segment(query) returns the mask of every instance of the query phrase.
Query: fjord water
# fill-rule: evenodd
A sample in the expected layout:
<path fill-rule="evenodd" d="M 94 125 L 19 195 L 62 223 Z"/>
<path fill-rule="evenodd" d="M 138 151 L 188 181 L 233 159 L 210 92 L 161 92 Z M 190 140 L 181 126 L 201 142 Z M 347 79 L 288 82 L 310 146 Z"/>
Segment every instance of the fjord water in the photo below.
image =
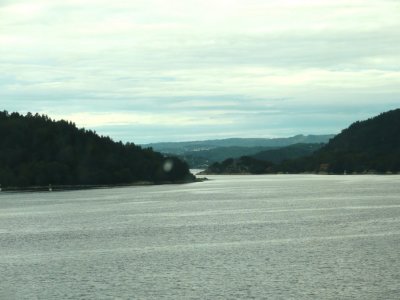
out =
<path fill-rule="evenodd" d="M 368 176 L 265 175 L 259 176 L 209 176 L 212 180 L 195 184 L 121 188 L 45 193 L 0 193 L 0 299 L 400 299 L 400 176 Z"/>

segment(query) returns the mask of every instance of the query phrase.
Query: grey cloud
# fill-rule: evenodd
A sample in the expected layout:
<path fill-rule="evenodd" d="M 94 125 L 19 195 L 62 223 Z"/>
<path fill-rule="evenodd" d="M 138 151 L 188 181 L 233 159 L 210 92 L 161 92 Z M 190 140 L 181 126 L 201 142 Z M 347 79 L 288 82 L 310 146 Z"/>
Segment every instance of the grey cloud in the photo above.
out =
<path fill-rule="evenodd" d="M 400 57 L 400 13 L 398 1 L 305 1 L 286 7 L 278 1 L 234 1 L 229 6 L 219 1 L 172 1 L 167 8 L 164 1 L 117 1 L 112 4 L 105 0 L 71 1 L 40 0 L 36 1 L 3 1 L 0 5 L 0 26 L 5 29 L 0 32 L 0 104 L 2 109 L 70 115 L 81 111 L 88 114 L 105 113 L 148 114 L 164 115 L 172 119 L 182 116 L 197 116 L 197 120 L 212 118 L 225 120 L 219 124 L 188 127 L 156 124 L 104 125 L 100 130 L 125 140 L 155 141 L 167 138 L 178 140 L 203 137 L 243 135 L 268 136 L 338 131 L 352 121 L 398 106 L 400 94 L 400 72 L 398 64 Z M 16 4 L 41 5 L 36 14 L 14 6 L 12 16 L 8 7 Z"/>

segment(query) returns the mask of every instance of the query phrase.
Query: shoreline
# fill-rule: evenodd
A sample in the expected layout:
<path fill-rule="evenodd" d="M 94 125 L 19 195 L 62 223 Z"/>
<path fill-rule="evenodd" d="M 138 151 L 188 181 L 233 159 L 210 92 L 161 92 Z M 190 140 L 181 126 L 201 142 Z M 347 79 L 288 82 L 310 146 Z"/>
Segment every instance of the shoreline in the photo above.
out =
<path fill-rule="evenodd" d="M 385 176 L 400 175 L 400 172 L 395 173 L 393 172 L 370 172 L 356 173 L 358 172 L 350 173 L 345 173 L 347 174 L 339 173 L 317 172 L 312 172 L 290 173 L 285 173 L 281 172 L 271 173 L 251 173 L 247 172 L 237 173 L 220 173 L 206 172 L 202 172 L 197 174 L 198 175 L 228 175 L 226 176 L 235 175 L 327 175 L 348 176 L 353 176 L 374 175 L 380 175 Z"/>
<path fill-rule="evenodd" d="M 131 187 L 152 186 L 172 184 L 186 184 L 203 182 L 209 179 L 205 178 L 196 178 L 193 180 L 170 181 L 158 182 L 142 181 L 126 184 L 114 184 L 92 185 L 59 185 L 39 186 L 17 187 L 0 187 L 0 193 L 14 193 L 27 192 L 25 193 L 34 192 L 49 192 L 72 191 L 84 190 L 99 189 L 108 189 L 124 187 Z"/>

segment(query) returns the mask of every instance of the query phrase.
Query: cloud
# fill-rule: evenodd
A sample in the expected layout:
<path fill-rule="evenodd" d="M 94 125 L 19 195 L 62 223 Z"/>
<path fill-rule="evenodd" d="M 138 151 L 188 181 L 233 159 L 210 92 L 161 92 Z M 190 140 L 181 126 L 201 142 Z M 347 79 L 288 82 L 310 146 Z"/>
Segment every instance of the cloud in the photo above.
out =
<path fill-rule="evenodd" d="M 90 0 L 84 1 L 39 0 L 33 1 L 22 0 L 6 1 L 0 3 L 0 103 L 3 109 L 23 111 L 43 112 L 57 117 L 74 118 L 81 126 L 113 128 L 112 133 L 126 140 L 136 140 L 136 136 L 121 128 L 140 128 L 155 140 L 169 138 L 155 123 L 166 124 L 178 139 L 194 133 L 193 126 L 198 136 L 208 137 L 233 134 L 250 135 L 274 135 L 314 129 L 303 115 L 319 120 L 318 131 L 333 132 L 359 118 L 398 106 L 400 94 L 400 70 L 397 63 L 400 59 L 400 5 L 398 1 L 350 0 L 287 0 L 281 1 L 259 0 L 218 0 L 214 1 L 186 0 L 146 0 L 123 1 Z M 263 123 L 256 119 L 258 115 L 274 117 L 274 121 Z"/>
<path fill-rule="evenodd" d="M 113 126 L 140 125 L 178 126 L 177 127 L 185 126 L 206 125 L 223 125 L 230 124 L 231 121 L 220 117 L 224 114 L 217 111 L 208 111 L 206 115 L 197 116 L 185 115 L 176 116 L 176 115 L 157 113 L 126 113 L 122 112 L 116 113 L 106 113 L 90 112 L 80 113 L 64 114 L 60 115 L 56 114 L 52 115 L 54 119 L 65 119 L 74 122 L 79 126 L 86 127 Z"/>

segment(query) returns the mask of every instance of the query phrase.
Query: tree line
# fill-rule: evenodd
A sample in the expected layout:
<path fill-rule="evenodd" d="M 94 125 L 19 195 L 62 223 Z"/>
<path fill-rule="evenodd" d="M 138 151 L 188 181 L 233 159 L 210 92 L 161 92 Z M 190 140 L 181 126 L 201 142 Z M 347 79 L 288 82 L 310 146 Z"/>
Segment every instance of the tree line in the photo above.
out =
<path fill-rule="evenodd" d="M 131 183 L 140 181 L 159 182 L 171 182 L 193 180 L 186 163 L 174 157 L 166 157 L 150 148 L 144 149 L 133 143 L 114 142 L 110 137 L 100 136 L 94 131 L 76 127 L 74 123 L 64 120 L 56 121 L 45 115 L 28 113 L 24 115 L 15 112 L 11 113 L 4 111 L 0 113 L 0 183 L 3 187 L 8 186 L 39 186 L 51 184 L 56 185 L 98 185 Z"/>
<path fill-rule="evenodd" d="M 354 173 L 358 174 L 367 173 L 400 173 L 400 109 L 396 109 L 381 114 L 377 116 L 364 121 L 357 121 L 330 140 L 327 144 L 310 155 L 294 159 L 285 160 L 279 163 L 268 162 L 255 158 L 250 158 L 230 159 L 223 162 L 214 164 L 209 167 L 206 173 L 251 173 L 255 174 L 270 173 L 306 173 L 349 174 Z"/>

